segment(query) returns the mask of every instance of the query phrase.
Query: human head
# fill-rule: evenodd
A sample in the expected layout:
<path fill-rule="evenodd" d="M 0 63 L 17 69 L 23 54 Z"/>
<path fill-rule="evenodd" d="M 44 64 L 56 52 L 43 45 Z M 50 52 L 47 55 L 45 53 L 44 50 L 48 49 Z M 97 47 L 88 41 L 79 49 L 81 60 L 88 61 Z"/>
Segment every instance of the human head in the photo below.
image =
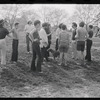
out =
<path fill-rule="evenodd" d="M 72 28 L 75 28 L 73 29 L 77 28 L 77 25 L 74 21 L 72 24 Z"/>
<path fill-rule="evenodd" d="M 67 28 L 66 25 L 63 24 L 61 29 L 64 30 L 68 29 Z"/>
<path fill-rule="evenodd" d="M 83 21 L 79 23 L 79 25 L 80 27 L 84 27 L 85 23 Z"/>
<path fill-rule="evenodd" d="M 17 22 L 14 24 L 17 29 L 18 27 L 19 23 Z"/>
<path fill-rule="evenodd" d="M 32 21 L 28 21 L 27 24 L 30 24 L 28 25 L 32 24 Z"/>
<path fill-rule="evenodd" d="M 93 29 L 93 25 L 89 25 L 89 28 L 92 29 Z"/>
<path fill-rule="evenodd" d="M 35 20 L 34 23 L 34 25 L 37 31 L 38 29 L 38 32 L 41 28 L 41 22 L 39 20 Z"/>
<path fill-rule="evenodd" d="M 63 24 L 62 22 L 60 25 L 59 23 L 59 28 L 61 29 Z"/>

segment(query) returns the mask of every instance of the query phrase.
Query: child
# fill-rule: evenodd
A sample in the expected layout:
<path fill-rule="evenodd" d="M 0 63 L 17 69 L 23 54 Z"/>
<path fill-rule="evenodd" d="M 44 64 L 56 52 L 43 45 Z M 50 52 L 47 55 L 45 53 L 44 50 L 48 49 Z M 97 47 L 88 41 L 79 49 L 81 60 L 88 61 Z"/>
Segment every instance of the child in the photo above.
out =
<path fill-rule="evenodd" d="M 88 31 L 89 38 L 87 39 L 86 46 L 86 53 L 85 60 L 89 61 L 90 63 L 91 61 L 91 52 L 92 42 L 93 32 L 92 28 L 93 30 L 93 26 L 91 25 L 89 25 L 89 33 Z"/>
<path fill-rule="evenodd" d="M 62 64 L 66 65 L 66 61 L 63 61 L 67 59 L 65 57 L 63 60 L 62 56 L 68 57 L 66 56 L 68 55 L 66 55 L 68 51 L 69 47 L 69 42 L 70 42 L 69 38 L 69 34 L 68 34 L 66 25 L 62 25 L 62 30 L 59 36 L 58 42 L 59 44 L 60 58 L 61 60 L 62 58 L 62 63 L 58 64 L 61 65 Z M 64 54 L 65 52 L 65 56 Z"/>

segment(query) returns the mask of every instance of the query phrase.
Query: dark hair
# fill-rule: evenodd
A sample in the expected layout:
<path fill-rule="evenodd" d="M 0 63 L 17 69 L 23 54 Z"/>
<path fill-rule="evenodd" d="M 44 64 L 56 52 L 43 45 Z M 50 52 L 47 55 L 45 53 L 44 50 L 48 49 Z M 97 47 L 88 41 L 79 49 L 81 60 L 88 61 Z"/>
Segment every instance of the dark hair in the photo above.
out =
<path fill-rule="evenodd" d="M 19 24 L 20 23 L 15 23 L 15 26 Z"/>
<path fill-rule="evenodd" d="M 62 22 L 60 25 L 59 23 L 59 28 L 61 29 L 63 24 Z"/>
<path fill-rule="evenodd" d="M 80 27 L 84 27 L 85 23 L 83 21 L 79 23 L 79 25 Z"/>
<path fill-rule="evenodd" d="M 62 30 L 66 30 L 67 29 L 66 25 L 63 24 L 62 26 Z"/>
<path fill-rule="evenodd" d="M 89 29 L 90 27 L 92 30 L 93 26 L 94 25 L 89 25 Z"/>
<path fill-rule="evenodd" d="M 76 27 L 77 27 L 77 24 L 75 22 L 71 23 Z"/>
<path fill-rule="evenodd" d="M 29 24 L 31 22 L 32 24 L 32 21 L 29 21 L 26 23 Z"/>
<path fill-rule="evenodd" d="M 34 22 L 34 26 L 37 26 L 35 25 L 42 23 L 38 20 L 35 20 Z"/>

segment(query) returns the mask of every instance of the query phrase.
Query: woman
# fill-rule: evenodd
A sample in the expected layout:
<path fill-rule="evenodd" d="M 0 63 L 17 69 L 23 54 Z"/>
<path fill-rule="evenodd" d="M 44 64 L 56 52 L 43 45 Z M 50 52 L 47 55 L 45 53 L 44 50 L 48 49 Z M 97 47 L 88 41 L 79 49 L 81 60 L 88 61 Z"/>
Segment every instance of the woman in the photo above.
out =
<path fill-rule="evenodd" d="M 61 60 L 63 61 L 58 65 L 62 65 L 62 64 L 66 65 L 67 64 L 66 61 L 67 54 L 69 47 L 69 42 L 70 44 L 69 38 L 69 34 L 68 34 L 66 25 L 62 25 L 62 29 L 61 27 L 62 30 L 59 35 L 58 43 L 59 43 L 60 59 Z"/>
<path fill-rule="evenodd" d="M 5 27 L 4 29 L 4 20 L 0 20 L 0 42 L 1 56 L 1 65 L 6 65 L 6 38 L 5 40 L 6 36 L 12 37 L 8 34 L 10 33 L 8 31 Z"/>

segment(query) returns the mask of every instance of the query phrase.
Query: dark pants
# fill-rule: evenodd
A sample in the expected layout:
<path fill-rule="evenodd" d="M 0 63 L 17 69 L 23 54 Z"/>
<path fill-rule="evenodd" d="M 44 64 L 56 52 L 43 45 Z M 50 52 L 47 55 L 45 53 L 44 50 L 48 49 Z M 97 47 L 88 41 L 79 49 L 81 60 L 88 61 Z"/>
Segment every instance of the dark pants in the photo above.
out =
<path fill-rule="evenodd" d="M 36 69 L 39 73 L 41 70 L 41 53 L 39 44 L 35 42 L 33 42 L 32 46 L 33 50 L 32 48 L 33 52 L 33 56 L 31 65 L 31 69 L 32 71 L 36 71 Z M 37 62 L 35 65 L 36 58 L 37 56 Z M 37 67 L 36 65 L 37 64 Z"/>
<path fill-rule="evenodd" d="M 86 47 L 86 54 L 85 58 L 87 61 L 91 61 L 91 50 L 92 44 L 92 40 L 88 39 L 87 38 Z"/>
<path fill-rule="evenodd" d="M 58 39 L 56 39 L 56 44 L 55 49 L 57 52 L 58 48 Z"/>
<path fill-rule="evenodd" d="M 26 35 L 26 40 L 27 48 L 27 52 L 31 51 L 30 50 L 30 43 L 29 34 Z"/>
<path fill-rule="evenodd" d="M 45 58 L 47 62 L 48 60 L 48 56 L 46 47 L 42 47 L 44 48 L 41 48 L 41 53 L 42 57 L 41 62 L 43 62 L 43 59 Z"/>
<path fill-rule="evenodd" d="M 49 52 L 47 51 L 50 47 L 51 45 L 51 41 L 48 41 L 48 46 L 46 48 L 47 55 L 49 58 Z"/>
<path fill-rule="evenodd" d="M 17 63 L 18 57 L 18 45 L 19 41 L 15 39 L 13 39 L 12 46 L 12 54 L 11 61 L 16 61 Z"/>

